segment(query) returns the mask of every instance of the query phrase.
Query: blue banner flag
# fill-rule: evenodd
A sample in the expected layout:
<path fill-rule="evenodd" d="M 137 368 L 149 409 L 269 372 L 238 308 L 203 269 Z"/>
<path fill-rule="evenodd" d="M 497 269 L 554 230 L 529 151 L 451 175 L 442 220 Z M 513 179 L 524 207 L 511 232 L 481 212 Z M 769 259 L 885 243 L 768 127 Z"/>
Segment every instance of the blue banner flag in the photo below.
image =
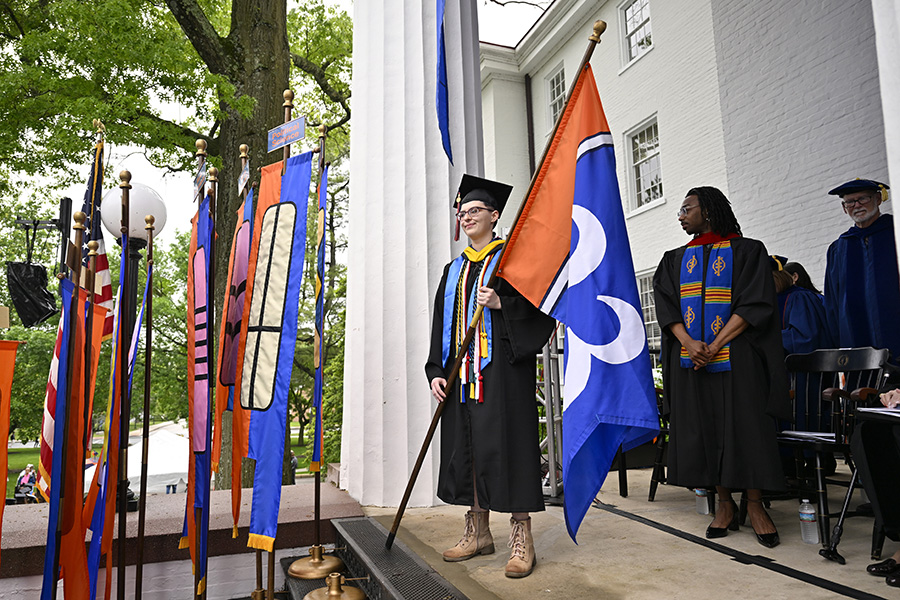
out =
<path fill-rule="evenodd" d="M 67 392 L 68 388 L 70 348 L 69 339 L 73 334 L 75 325 L 72 310 L 72 302 L 75 286 L 70 280 L 64 278 L 61 282 L 61 341 L 58 366 L 57 385 L 56 414 L 54 425 L 54 439 L 61 456 L 62 442 L 66 425 L 64 417 L 66 404 L 69 400 Z M 47 536 L 43 574 L 41 600 L 50 600 L 56 587 L 59 573 L 53 570 L 57 548 L 57 532 L 60 515 L 60 493 L 63 486 L 54 484 L 59 481 L 63 467 L 62 460 L 54 460 L 52 464 L 52 479 L 54 483 L 50 489 Z"/>
<path fill-rule="evenodd" d="M 328 166 L 326 165 L 321 176 L 318 193 L 317 247 L 316 281 L 315 285 L 316 301 L 315 315 L 314 358 L 315 375 L 314 384 L 314 436 L 310 470 L 314 472 L 321 470 L 323 437 L 322 424 L 323 379 L 324 323 L 324 273 L 326 217 Z"/>
<path fill-rule="evenodd" d="M 308 152 L 288 159 L 282 180 L 279 202 L 267 207 L 262 215 L 259 246 L 250 298 L 246 345 L 242 367 L 240 400 L 242 407 L 250 411 L 248 458 L 256 460 L 248 546 L 271 552 L 274 546 L 280 502 L 288 396 L 296 341 L 299 301 L 305 251 L 307 212 L 313 152 Z M 268 185 L 264 176 L 262 186 Z"/>
<path fill-rule="evenodd" d="M 563 421 L 563 478 L 565 514 L 568 531 L 573 540 L 587 511 L 603 484 L 619 446 L 625 451 L 653 439 L 658 434 L 659 424 L 645 330 L 615 168 L 613 141 L 589 64 L 580 73 L 538 177 L 508 242 L 509 246 L 501 266 L 501 275 L 542 311 L 567 324 L 565 350 L 565 391 Z"/>
<path fill-rule="evenodd" d="M 214 228 L 209 211 L 211 199 L 208 193 L 201 203 L 194 221 L 196 240 L 196 249 L 190 258 L 189 267 L 193 273 L 190 282 L 194 292 L 188 296 L 194 301 L 189 309 L 193 324 L 193 336 L 187 341 L 193 345 L 193 393 L 191 399 L 193 409 L 190 435 L 194 465 L 193 507 L 200 510 L 201 522 L 193 525 L 199 529 L 199 547 L 195 548 L 194 557 L 195 570 L 199 573 L 197 595 L 202 595 L 206 587 L 206 574 L 208 553 L 207 546 L 210 500 L 211 456 L 211 382 L 209 376 L 209 349 L 210 329 L 208 321 L 208 308 L 210 304 L 209 274 L 210 270 L 210 255 Z"/>
<path fill-rule="evenodd" d="M 447 67 L 446 58 L 444 24 L 444 17 L 446 0 L 437 0 L 436 5 L 437 27 L 437 66 L 436 105 L 438 122 L 443 148 L 451 164 L 453 163 L 449 125 L 449 105 Z"/>

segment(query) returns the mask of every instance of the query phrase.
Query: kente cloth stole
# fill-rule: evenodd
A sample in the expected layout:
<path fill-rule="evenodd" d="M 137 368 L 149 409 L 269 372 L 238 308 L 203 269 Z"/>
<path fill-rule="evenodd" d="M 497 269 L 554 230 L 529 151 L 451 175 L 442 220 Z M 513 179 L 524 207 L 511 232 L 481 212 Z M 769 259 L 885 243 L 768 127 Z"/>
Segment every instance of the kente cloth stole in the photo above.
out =
<path fill-rule="evenodd" d="M 703 281 L 703 245 L 686 247 L 681 266 L 680 277 L 680 290 L 682 317 L 688 334 L 694 339 L 711 344 L 731 315 L 733 257 L 731 241 L 725 240 L 713 244 L 709 256 L 705 287 Z M 731 370 L 730 359 L 730 344 L 726 344 L 705 367 L 708 372 L 722 372 Z M 680 365 L 684 368 L 694 368 L 686 347 L 682 346 L 680 353 Z"/>
<path fill-rule="evenodd" d="M 468 327 L 472 322 L 478 305 L 476 301 L 477 290 L 489 280 L 498 262 L 499 252 L 505 240 L 496 239 L 480 251 L 476 251 L 469 247 L 450 264 L 444 291 L 442 363 L 446 365 L 450 357 L 451 341 L 456 353 L 460 352 Z M 460 367 L 459 378 L 461 388 L 460 401 L 465 402 L 467 397 L 482 403 L 484 399 L 482 370 L 491 362 L 493 343 L 490 333 L 491 327 L 492 311 L 485 307 L 477 324 L 477 333 L 465 351 L 465 355 Z M 465 293 L 469 278 L 475 278 L 470 294 Z"/>

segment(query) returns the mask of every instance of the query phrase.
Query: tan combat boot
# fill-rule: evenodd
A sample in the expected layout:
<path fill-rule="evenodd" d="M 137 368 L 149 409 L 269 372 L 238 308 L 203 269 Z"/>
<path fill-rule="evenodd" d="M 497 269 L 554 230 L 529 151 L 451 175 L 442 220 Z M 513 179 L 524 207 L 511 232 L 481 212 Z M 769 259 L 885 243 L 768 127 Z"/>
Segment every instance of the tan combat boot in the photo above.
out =
<path fill-rule="evenodd" d="M 449 562 L 457 562 L 466 560 L 480 554 L 491 554 L 495 551 L 493 541 L 489 526 L 489 512 L 477 512 L 470 511 L 466 512 L 465 530 L 462 539 L 453 547 L 443 552 L 443 560 Z"/>
<path fill-rule="evenodd" d="M 506 566 L 505 575 L 511 578 L 521 578 L 530 575 L 536 563 L 531 526 L 531 517 L 521 522 L 511 518 L 510 523 L 512 527 L 508 545 L 511 549 L 510 558 Z"/>

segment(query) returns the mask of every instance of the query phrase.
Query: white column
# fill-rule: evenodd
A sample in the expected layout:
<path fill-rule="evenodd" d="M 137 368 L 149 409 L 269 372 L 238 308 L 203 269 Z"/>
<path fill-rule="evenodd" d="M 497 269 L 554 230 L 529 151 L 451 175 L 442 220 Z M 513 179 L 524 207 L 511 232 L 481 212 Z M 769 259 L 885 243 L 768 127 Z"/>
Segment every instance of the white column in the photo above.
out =
<path fill-rule="evenodd" d="M 889 179 L 886 183 L 891 186 L 891 200 L 896 203 L 900 189 L 900 116 L 897 109 L 900 104 L 900 63 L 897 58 L 900 54 L 900 3 L 896 0 L 872 0 L 873 18 L 876 35 L 876 47 L 882 108 L 884 117 L 884 134 L 886 145 Z M 895 232 L 898 260 L 900 259 L 900 223 L 895 222 Z M 892 209 L 895 219 L 900 219 L 900 210 Z"/>
<path fill-rule="evenodd" d="M 341 457 L 341 485 L 363 505 L 398 506 L 435 407 L 423 372 L 428 351 L 433 298 L 444 266 L 451 258 L 453 221 L 449 204 L 463 172 L 481 175 L 483 165 L 476 0 L 447 0 L 445 28 L 448 69 L 451 140 L 456 165 L 451 167 L 442 149 L 435 108 L 436 56 L 435 0 L 369 0 L 354 3 L 354 36 L 352 101 L 354 109 L 350 157 L 351 171 L 343 425 Z M 409 506 L 427 506 L 436 503 L 437 450 L 427 456 Z"/>

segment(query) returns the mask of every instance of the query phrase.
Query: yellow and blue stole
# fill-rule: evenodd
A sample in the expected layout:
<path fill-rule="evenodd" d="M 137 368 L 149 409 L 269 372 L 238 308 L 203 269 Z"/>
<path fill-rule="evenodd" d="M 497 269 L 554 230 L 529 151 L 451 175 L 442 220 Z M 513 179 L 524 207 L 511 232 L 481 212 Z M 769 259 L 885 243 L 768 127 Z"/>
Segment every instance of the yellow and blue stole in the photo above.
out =
<path fill-rule="evenodd" d="M 680 272 L 680 290 L 682 318 L 688 334 L 694 339 L 710 344 L 731 316 L 733 254 L 730 240 L 734 235 L 724 237 L 707 234 L 697 238 L 688 244 L 683 257 Z M 730 357 L 730 344 L 725 344 L 705 367 L 708 372 L 722 372 L 731 370 Z M 709 257 L 704 284 L 702 263 L 705 243 L 713 243 Z M 684 368 L 693 368 L 693 364 L 686 349 L 682 345 L 680 353 L 680 365 Z"/>
<path fill-rule="evenodd" d="M 472 321 L 477 307 L 476 297 L 478 288 L 488 281 L 497 264 L 500 250 L 505 240 L 496 239 L 477 252 L 471 247 L 465 248 L 464 252 L 451 263 L 444 288 L 442 344 L 442 362 L 445 366 L 450 358 L 451 339 L 455 352 L 459 353 L 469 325 Z M 467 397 L 482 403 L 484 399 L 482 371 L 491 361 L 493 346 L 491 334 L 491 310 L 485 307 L 477 325 L 478 329 L 477 335 L 469 345 L 460 368 L 459 379 L 461 387 L 460 401 L 465 402 Z M 477 277 L 469 294 L 464 293 L 470 276 Z"/>

